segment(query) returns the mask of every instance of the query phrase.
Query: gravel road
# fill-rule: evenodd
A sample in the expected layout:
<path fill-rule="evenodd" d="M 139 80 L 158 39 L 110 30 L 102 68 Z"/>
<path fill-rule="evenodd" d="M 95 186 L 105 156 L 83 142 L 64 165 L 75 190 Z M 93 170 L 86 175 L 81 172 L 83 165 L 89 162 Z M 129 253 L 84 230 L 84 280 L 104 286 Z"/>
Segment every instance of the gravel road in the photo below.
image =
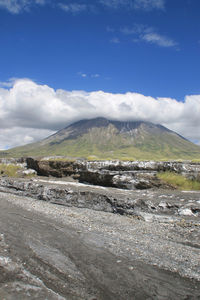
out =
<path fill-rule="evenodd" d="M 157 299 L 161 300 L 180 299 L 200 299 L 200 226 L 183 220 L 167 223 L 155 221 L 149 222 L 133 217 L 122 216 L 104 212 L 81 208 L 66 207 L 7 193 L 0 193 L 0 300 L 53 299 L 112 300 Z"/>

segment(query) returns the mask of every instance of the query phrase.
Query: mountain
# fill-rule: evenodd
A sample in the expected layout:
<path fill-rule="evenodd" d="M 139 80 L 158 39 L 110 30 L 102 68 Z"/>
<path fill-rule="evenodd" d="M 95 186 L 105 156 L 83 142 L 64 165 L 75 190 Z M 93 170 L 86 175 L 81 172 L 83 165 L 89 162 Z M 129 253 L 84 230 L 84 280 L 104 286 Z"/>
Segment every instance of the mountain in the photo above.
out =
<path fill-rule="evenodd" d="M 130 121 L 124 122 L 108 120 L 104 118 L 95 118 L 97 119 L 82 120 L 72 124 L 47 138 L 39 142 L 11 149 L 5 152 L 10 156 L 37 156 L 58 155 L 70 157 L 82 157 L 90 159 L 139 159 L 143 160 L 180 159 L 200 159 L 200 147 L 196 145 L 174 132 L 160 125 L 142 121 Z"/>

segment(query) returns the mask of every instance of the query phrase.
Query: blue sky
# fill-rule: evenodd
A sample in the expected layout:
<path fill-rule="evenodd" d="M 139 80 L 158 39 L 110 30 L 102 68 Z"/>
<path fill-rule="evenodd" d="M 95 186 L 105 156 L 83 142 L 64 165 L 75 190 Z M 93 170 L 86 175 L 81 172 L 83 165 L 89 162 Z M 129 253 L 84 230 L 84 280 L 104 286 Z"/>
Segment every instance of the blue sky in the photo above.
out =
<path fill-rule="evenodd" d="M 24 142 L 34 141 L 51 133 L 64 125 L 85 115 L 82 111 L 73 118 L 66 117 L 61 123 L 55 121 L 45 123 L 32 116 L 33 122 L 29 123 L 17 111 L 19 103 L 28 109 L 27 102 L 27 88 L 41 91 L 39 87 L 46 87 L 53 90 L 59 100 L 56 105 L 61 101 L 72 109 L 66 97 L 61 99 L 56 90 L 71 91 L 84 91 L 74 98 L 78 101 L 82 96 L 82 108 L 86 93 L 102 90 L 104 94 L 108 93 L 107 102 L 116 94 L 124 95 L 128 92 L 132 93 L 132 99 L 135 93 L 155 99 L 164 98 L 168 99 L 159 106 L 166 106 L 164 114 L 168 113 L 168 118 L 157 120 L 196 142 L 200 142 L 200 136 L 182 128 L 188 127 L 192 131 L 200 125 L 197 117 L 188 124 L 187 120 L 186 101 L 193 112 L 199 112 L 200 102 L 200 0 L 194 0 L 56 0 L 0 0 L 0 34 L 1 38 L 0 55 L 0 83 L 2 95 L 2 111 L 0 116 L 12 116 L 12 125 L 8 125 L 4 118 L 0 123 L 2 128 L 13 132 L 9 137 L 18 136 L 17 140 L 13 143 L 6 141 L 0 146 L 2 148 L 18 145 L 22 140 L 21 136 L 16 133 L 17 128 L 22 132 L 33 128 L 35 133 L 28 135 Z M 133 110 L 134 98 L 130 102 L 127 97 L 125 104 L 132 109 L 132 119 L 142 118 L 153 121 L 153 117 L 145 114 L 146 110 L 137 116 L 138 110 Z M 41 94 L 34 95 L 29 101 L 30 108 L 37 101 L 34 97 L 52 107 L 55 102 L 51 103 L 42 98 Z M 176 116 L 171 121 L 171 109 L 177 109 L 177 123 Z M 119 119 L 125 119 L 117 111 L 115 117 Z M 1 131 L 1 137 L 9 136 L 8 132 Z M 13 103 L 15 103 L 16 112 L 13 116 Z M 24 95 L 26 95 L 25 103 L 20 102 Z M 5 94 L 9 90 L 8 98 L 5 102 Z M 185 112 L 180 116 L 180 109 Z M 183 103 L 184 107 L 179 105 L 179 101 Z M 21 80 L 20 88 L 17 84 Z M 104 112 L 104 116 L 110 115 Z"/>
<path fill-rule="evenodd" d="M 115 93 L 133 91 L 156 97 L 170 97 L 182 100 L 186 94 L 200 94 L 200 0 L 194 0 L 129 0 L 106 0 L 78 1 L 63 0 L 25 1 L 0 0 L 0 33 L 1 37 L 0 58 L 0 81 L 5 81 L 12 77 L 19 78 L 30 78 L 39 83 L 47 84 L 54 88 L 61 88 L 70 90 L 81 89 L 88 91 L 99 90 Z M 18 2 L 18 7 L 13 7 L 15 2 Z"/>

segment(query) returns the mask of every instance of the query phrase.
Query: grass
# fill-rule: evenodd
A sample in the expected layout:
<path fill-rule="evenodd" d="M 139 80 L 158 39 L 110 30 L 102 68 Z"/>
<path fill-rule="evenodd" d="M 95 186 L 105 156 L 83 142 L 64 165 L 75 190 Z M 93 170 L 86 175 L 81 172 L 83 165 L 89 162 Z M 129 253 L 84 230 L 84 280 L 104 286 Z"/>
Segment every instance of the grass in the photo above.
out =
<path fill-rule="evenodd" d="M 63 157 L 58 157 L 58 156 L 54 158 L 49 157 L 51 158 L 46 159 L 46 157 L 41 158 L 42 161 L 57 161 L 70 162 L 74 162 L 77 160 L 75 158 Z"/>
<path fill-rule="evenodd" d="M 192 162 L 195 163 L 200 163 L 200 159 L 193 159 Z"/>
<path fill-rule="evenodd" d="M 11 164 L 0 164 L 0 173 L 1 177 L 3 175 L 5 175 L 9 177 L 18 177 L 18 172 L 21 168 L 18 166 Z"/>
<path fill-rule="evenodd" d="M 200 182 L 199 182 L 195 180 L 190 180 L 183 176 L 179 174 L 177 174 L 173 172 L 162 172 L 157 175 L 158 177 L 159 178 L 165 182 L 170 184 L 177 188 L 177 189 L 182 190 L 200 190 Z"/>

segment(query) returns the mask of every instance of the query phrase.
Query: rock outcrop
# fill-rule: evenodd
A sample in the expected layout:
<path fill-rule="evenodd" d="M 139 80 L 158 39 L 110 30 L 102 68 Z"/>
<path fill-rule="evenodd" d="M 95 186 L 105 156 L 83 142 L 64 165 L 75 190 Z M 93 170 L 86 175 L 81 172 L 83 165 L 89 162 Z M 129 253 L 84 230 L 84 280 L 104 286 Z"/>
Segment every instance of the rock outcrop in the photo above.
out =
<path fill-rule="evenodd" d="M 27 158 L 27 167 L 35 170 L 39 176 L 51 176 L 61 178 L 67 176 L 71 176 L 75 179 L 77 179 L 81 182 L 108 187 L 115 187 L 125 189 L 138 189 L 161 188 L 173 188 L 173 187 L 164 183 L 156 176 L 157 172 L 171 171 L 185 176 L 190 179 L 200 180 L 200 163 L 172 162 L 161 162 L 149 161 L 145 162 L 135 161 L 134 162 L 130 161 L 125 162 L 119 161 L 90 161 L 78 160 L 74 161 L 56 160 L 38 160 L 31 158 Z"/>

